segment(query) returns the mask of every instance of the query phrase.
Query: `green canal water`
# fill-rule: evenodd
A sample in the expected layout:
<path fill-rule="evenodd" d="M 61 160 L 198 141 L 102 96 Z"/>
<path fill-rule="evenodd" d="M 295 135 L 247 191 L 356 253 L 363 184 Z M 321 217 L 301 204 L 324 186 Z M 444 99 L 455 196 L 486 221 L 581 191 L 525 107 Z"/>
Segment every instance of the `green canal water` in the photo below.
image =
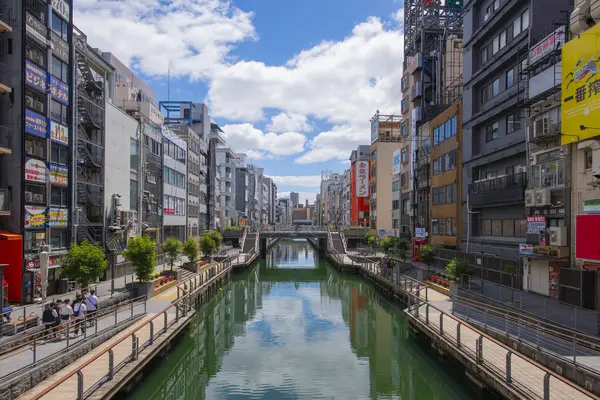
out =
<path fill-rule="evenodd" d="M 373 286 L 357 277 L 341 274 L 319 257 L 305 240 L 280 241 L 264 259 L 246 273 L 234 276 L 231 282 L 197 312 L 190 326 L 164 357 L 156 361 L 130 392 L 121 394 L 123 399 L 146 400 L 218 399 L 262 399 L 277 400 L 300 399 L 358 399 L 465 400 L 482 398 L 468 384 L 461 369 L 454 364 L 442 361 L 422 342 L 409 333 L 408 324 L 401 305 L 381 295 Z"/>

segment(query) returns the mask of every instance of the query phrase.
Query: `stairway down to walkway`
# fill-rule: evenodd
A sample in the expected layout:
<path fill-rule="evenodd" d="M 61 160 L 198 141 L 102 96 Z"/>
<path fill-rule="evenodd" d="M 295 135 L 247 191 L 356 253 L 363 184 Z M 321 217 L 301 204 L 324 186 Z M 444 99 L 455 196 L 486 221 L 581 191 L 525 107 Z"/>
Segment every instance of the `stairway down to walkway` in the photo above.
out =
<path fill-rule="evenodd" d="M 343 243 L 342 238 L 339 232 L 331 232 L 331 233 L 334 249 L 337 253 L 344 254 L 346 253 L 344 244 Z"/>
<path fill-rule="evenodd" d="M 197 274 L 193 272 L 183 268 L 181 268 L 181 282 L 183 282 L 189 279 L 193 276 Z"/>
<path fill-rule="evenodd" d="M 255 244 L 257 233 L 248 233 L 245 239 L 244 245 L 243 246 L 242 253 L 248 254 L 255 246 Z"/>

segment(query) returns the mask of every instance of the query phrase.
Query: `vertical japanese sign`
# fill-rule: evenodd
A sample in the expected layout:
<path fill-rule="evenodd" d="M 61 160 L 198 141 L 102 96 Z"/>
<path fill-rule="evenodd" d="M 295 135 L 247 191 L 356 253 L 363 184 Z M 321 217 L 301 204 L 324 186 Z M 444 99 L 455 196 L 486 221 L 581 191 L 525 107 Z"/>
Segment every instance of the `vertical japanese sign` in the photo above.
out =
<path fill-rule="evenodd" d="M 25 72 L 25 83 L 45 93 L 47 86 L 47 75 L 46 71 L 27 60 L 26 59 Z"/>
<path fill-rule="evenodd" d="M 356 164 L 356 197 L 369 197 L 369 165 L 368 161 L 358 161 Z"/>
<path fill-rule="evenodd" d="M 371 123 L 371 143 L 375 142 L 377 140 L 378 136 L 379 119 L 377 115 Z"/>
<path fill-rule="evenodd" d="M 61 81 L 52 75 L 50 78 L 50 86 L 51 94 L 52 98 L 60 102 L 69 105 L 69 88 L 67 84 Z"/>

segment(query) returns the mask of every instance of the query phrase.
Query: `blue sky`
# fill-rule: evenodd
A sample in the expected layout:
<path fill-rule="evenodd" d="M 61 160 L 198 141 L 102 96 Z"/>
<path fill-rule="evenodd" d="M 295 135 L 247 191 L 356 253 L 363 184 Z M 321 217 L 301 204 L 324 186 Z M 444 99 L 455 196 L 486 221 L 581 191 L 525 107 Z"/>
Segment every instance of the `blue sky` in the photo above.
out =
<path fill-rule="evenodd" d="M 169 0 L 139 0 L 135 2 L 112 0 L 75 0 L 75 24 L 87 34 L 90 45 L 113 53 L 148 81 L 160 99 L 203 101 L 209 105 L 212 119 L 224 128 L 233 150 L 247 153 L 254 164 L 263 167 L 266 174 L 274 178 L 280 193 L 296 191 L 313 202 L 322 169 L 341 173 L 346 167 L 350 151 L 360 144 L 369 144 L 369 120 L 377 109 L 387 113 L 398 112 L 403 41 L 400 23 L 403 15 L 402 2 L 397 0 L 307 0 L 301 1 L 271 0 Z M 166 84 L 168 70 L 171 75 L 169 91 Z"/>

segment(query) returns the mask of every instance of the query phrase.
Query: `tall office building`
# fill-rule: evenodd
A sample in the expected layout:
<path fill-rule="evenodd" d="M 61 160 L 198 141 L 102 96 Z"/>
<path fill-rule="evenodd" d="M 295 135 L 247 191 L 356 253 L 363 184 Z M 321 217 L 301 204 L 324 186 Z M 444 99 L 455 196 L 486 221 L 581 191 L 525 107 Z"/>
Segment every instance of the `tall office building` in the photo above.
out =
<path fill-rule="evenodd" d="M 296 207 L 299 203 L 300 205 L 299 197 L 299 193 L 294 192 L 290 192 L 290 199 L 292 208 Z"/>

